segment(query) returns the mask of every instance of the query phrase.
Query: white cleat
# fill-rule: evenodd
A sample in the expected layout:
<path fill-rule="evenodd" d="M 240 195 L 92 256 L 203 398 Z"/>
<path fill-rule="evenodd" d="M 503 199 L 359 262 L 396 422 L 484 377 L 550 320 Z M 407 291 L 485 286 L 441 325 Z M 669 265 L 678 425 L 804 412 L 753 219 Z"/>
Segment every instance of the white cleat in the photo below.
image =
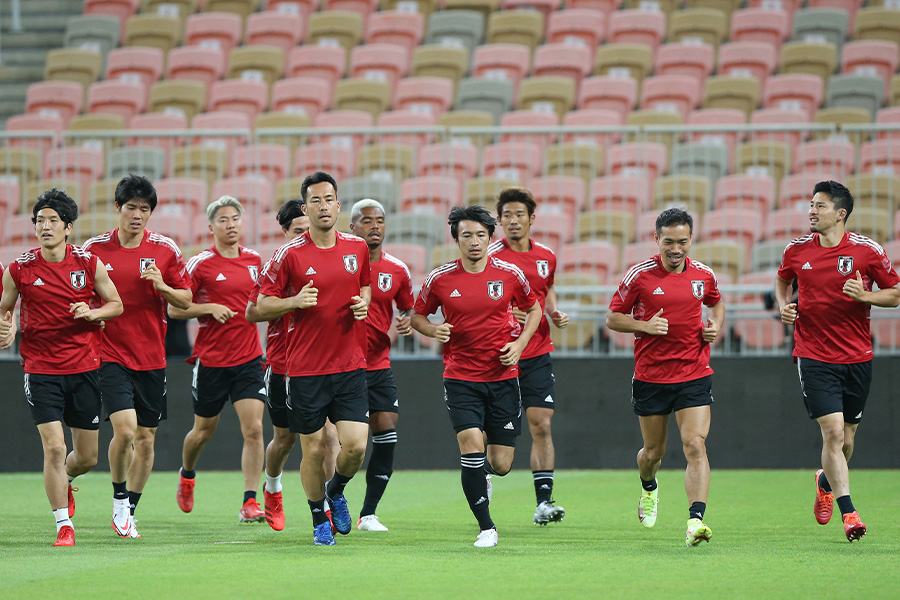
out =
<path fill-rule="evenodd" d="M 487 474 L 485 475 L 487 487 L 487 497 L 489 502 L 491 501 L 492 497 L 492 478 L 491 474 Z"/>
<path fill-rule="evenodd" d="M 373 515 L 367 515 L 359 518 L 357 528 L 360 531 L 372 531 L 385 532 L 389 529 L 381 523 L 376 515 L 372 514 Z"/>
<path fill-rule="evenodd" d="M 130 510 L 130 505 L 127 498 L 122 500 L 114 499 L 114 508 L 111 523 L 114 530 L 120 537 L 129 537 L 129 531 L 132 527 L 132 520 Z"/>
<path fill-rule="evenodd" d="M 550 522 L 559 522 L 565 517 L 565 509 L 560 506 L 555 506 L 552 501 L 544 501 L 537 505 L 534 514 L 534 525 L 545 525 Z"/>
<path fill-rule="evenodd" d="M 140 538 L 142 537 L 139 532 L 137 526 L 137 522 L 132 515 L 131 527 L 128 532 L 127 537 L 132 538 Z"/>
<path fill-rule="evenodd" d="M 476 547 L 492 547 L 497 546 L 499 537 L 496 529 L 493 528 L 488 530 L 482 530 L 479 534 L 473 545 Z"/>

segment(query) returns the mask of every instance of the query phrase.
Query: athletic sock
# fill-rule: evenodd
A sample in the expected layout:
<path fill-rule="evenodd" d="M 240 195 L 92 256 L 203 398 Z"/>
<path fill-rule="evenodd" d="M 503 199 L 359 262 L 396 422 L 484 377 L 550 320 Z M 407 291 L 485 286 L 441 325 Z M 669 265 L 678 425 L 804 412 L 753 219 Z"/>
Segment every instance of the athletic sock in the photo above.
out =
<path fill-rule="evenodd" d="M 270 476 L 266 473 L 266 482 L 265 489 L 268 493 L 273 494 L 281 492 L 283 488 L 282 487 L 281 479 L 282 473 L 280 473 L 276 476 Z"/>
<path fill-rule="evenodd" d="M 130 491 L 128 492 L 130 507 L 130 511 L 133 516 L 141 497 L 142 493 Z"/>
<path fill-rule="evenodd" d="M 547 470 L 545 471 L 532 471 L 537 504 L 540 504 L 545 501 L 550 501 L 552 497 L 554 478 L 554 470 Z"/>
<path fill-rule="evenodd" d="M 702 522 L 706 508 L 706 502 L 693 502 L 689 509 L 689 519 L 700 519 Z"/>
<path fill-rule="evenodd" d="M 486 474 L 493 475 L 498 475 L 489 462 L 489 461 L 485 460 L 483 469 Z"/>
<path fill-rule="evenodd" d="M 186 470 L 183 466 L 180 471 L 182 477 L 186 479 L 194 479 L 195 477 L 195 470 Z"/>
<path fill-rule="evenodd" d="M 248 500 L 252 499 L 256 500 L 257 493 L 254 489 L 253 491 L 246 491 L 245 490 L 243 503 L 245 504 Z"/>
<path fill-rule="evenodd" d="M 835 499 L 836 501 L 842 514 L 842 515 L 855 512 L 855 509 L 851 500 L 850 495 L 846 495 Z"/>
<path fill-rule="evenodd" d="M 487 483 L 484 475 L 486 460 L 484 452 L 470 453 L 461 455 L 461 481 L 463 490 L 473 514 L 478 521 L 479 527 L 482 531 L 494 528 L 494 524 L 490 516 L 489 507 L 489 501 L 487 495 Z"/>
<path fill-rule="evenodd" d="M 823 470 L 818 479 L 818 483 L 819 487 L 823 489 L 827 493 L 831 493 L 832 489 Z"/>
<path fill-rule="evenodd" d="M 657 479 L 655 477 L 650 481 L 648 481 L 641 479 L 641 484 L 643 489 L 648 492 L 657 489 L 658 485 Z"/>
<path fill-rule="evenodd" d="M 341 475 L 336 469 L 335 474 L 333 478 L 326 483 L 326 496 L 329 498 L 333 498 L 337 495 L 343 495 L 345 486 L 353 478 Z"/>
<path fill-rule="evenodd" d="M 328 521 L 328 519 L 325 510 L 325 500 L 324 498 L 318 501 L 308 501 L 308 504 L 311 511 L 313 522 L 313 526 L 315 527 Z"/>
<path fill-rule="evenodd" d="M 116 483 L 118 482 L 112 482 L 114 490 L 114 498 L 118 500 L 128 499 L 127 485 L 126 482 Z"/>
<path fill-rule="evenodd" d="M 389 429 L 377 433 L 373 432 L 372 439 L 372 451 L 366 473 L 366 493 L 363 505 L 359 517 L 375 514 L 377 506 L 383 495 L 392 474 L 393 457 L 397 441 L 397 434 L 395 429 Z"/>
<path fill-rule="evenodd" d="M 71 521 L 68 515 L 68 506 L 61 508 L 52 510 L 56 523 L 57 533 L 62 527 L 67 525 L 71 527 L 73 526 Z"/>

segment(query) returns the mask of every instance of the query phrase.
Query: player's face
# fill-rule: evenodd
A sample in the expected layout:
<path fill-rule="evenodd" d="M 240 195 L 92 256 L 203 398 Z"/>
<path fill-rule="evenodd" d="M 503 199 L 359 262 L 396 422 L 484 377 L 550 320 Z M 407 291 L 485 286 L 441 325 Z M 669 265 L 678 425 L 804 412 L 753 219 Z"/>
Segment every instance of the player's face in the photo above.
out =
<path fill-rule="evenodd" d="M 385 217 L 384 212 L 376 207 L 368 207 L 362 209 L 359 217 L 355 222 L 351 224 L 351 232 L 365 240 L 369 248 L 376 248 L 383 243 L 385 232 Z"/>
<path fill-rule="evenodd" d="M 534 214 L 529 215 L 527 206 L 519 202 L 512 202 L 504 205 L 501 213 L 499 217 L 500 224 L 504 231 L 507 239 L 512 240 L 521 240 L 529 237 L 530 233 L 530 228 L 535 218 Z"/>
<path fill-rule="evenodd" d="M 656 241 L 659 247 L 663 265 L 666 270 L 670 272 L 680 272 L 683 266 L 690 249 L 692 239 L 690 227 L 686 224 L 662 227 L 659 234 L 656 235 Z"/>
<path fill-rule="evenodd" d="M 308 186 L 306 202 L 303 207 L 304 212 L 310 218 L 310 227 L 323 231 L 327 231 L 335 227 L 340 209 L 340 205 L 333 186 L 328 182 L 322 182 Z"/>
<path fill-rule="evenodd" d="M 467 220 L 461 220 L 458 225 L 458 235 L 457 244 L 463 257 L 472 261 L 476 262 L 486 256 L 488 247 L 490 243 L 490 236 L 486 227 L 479 222 Z"/>
<path fill-rule="evenodd" d="M 48 208 L 42 208 L 36 215 L 35 229 L 36 235 L 42 248 L 53 248 L 65 243 L 67 236 L 72 232 L 72 224 L 66 225 L 55 210 Z"/>
<path fill-rule="evenodd" d="M 241 238 L 242 232 L 242 221 L 240 212 L 234 207 L 230 206 L 226 206 L 219 209 L 214 216 L 213 221 L 210 225 L 210 229 L 217 243 L 227 245 L 237 244 Z"/>
<path fill-rule="evenodd" d="M 808 213 L 810 222 L 810 232 L 826 233 L 840 223 L 842 223 L 846 213 L 845 209 L 836 210 L 832 200 L 826 193 L 818 192 L 811 199 Z"/>
<path fill-rule="evenodd" d="M 119 229 L 130 233 L 137 234 L 142 233 L 151 215 L 151 209 L 149 203 L 142 199 L 135 198 L 116 208 L 119 215 Z"/>
<path fill-rule="evenodd" d="M 310 229 L 310 221 L 308 216 L 300 216 L 293 219 L 289 227 L 283 231 L 288 239 L 295 239 Z"/>

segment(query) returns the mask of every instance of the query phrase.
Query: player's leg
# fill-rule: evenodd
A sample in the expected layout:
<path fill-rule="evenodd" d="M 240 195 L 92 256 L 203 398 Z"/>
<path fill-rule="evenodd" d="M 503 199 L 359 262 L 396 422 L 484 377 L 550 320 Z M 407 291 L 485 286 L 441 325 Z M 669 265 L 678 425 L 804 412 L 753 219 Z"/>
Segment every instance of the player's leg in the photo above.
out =
<path fill-rule="evenodd" d="M 207 367 L 198 361 L 194 364 L 192 382 L 192 396 L 194 417 L 193 426 L 184 439 L 182 453 L 182 467 L 179 472 L 179 484 L 176 497 L 179 506 L 183 512 L 191 512 L 194 502 L 195 468 L 198 460 L 206 444 L 215 432 L 221 411 L 228 399 L 229 379 L 226 369 Z"/>
<path fill-rule="evenodd" d="M 37 428 L 40 435 L 43 451 L 43 474 L 45 489 L 56 523 L 56 529 L 58 536 L 64 527 L 68 527 L 72 532 L 70 545 L 74 544 L 74 529 L 68 513 L 67 490 L 69 486 L 65 466 L 67 450 L 64 432 L 61 421 L 38 423 Z"/>
<path fill-rule="evenodd" d="M 657 518 L 658 500 L 658 486 L 656 475 L 666 450 L 668 422 L 674 405 L 673 390 L 665 385 L 643 382 L 633 379 L 632 406 L 634 411 L 638 416 L 642 439 L 642 446 L 637 455 L 637 462 L 642 489 L 639 501 L 638 517 L 641 524 L 647 528 L 654 527 Z"/>
<path fill-rule="evenodd" d="M 484 468 L 486 464 L 486 452 L 483 433 L 477 426 L 457 432 L 457 439 L 460 452 L 461 476 L 461 484 L 470 508 L 478 523 L 480 532 L 474 544 L 478 547 L 496 546 L 498 542 L 498 536 L 496 528 L 490 514 L 490 501 L 488 496 L 487 481 L 484 475 Z"/>
<path fill-rule="evenodd" d="M 326 481 L 333 479 L 336 468 L 337 457 L 341 450 L 341 448 L 336 427 L 330 419 L 326 419 L 325 425 L 326 447 L 326 451 L 322 466 L 323 474 Z"/>
<path fill-rule="evenodd" d="M 192 429 L 186 434 L 183 445 L 182 459 L 182 470 L 184 473 L 193 472 L 202 453 L 207 442 L 209 441 L 216 430 L 219 419 L 219 415 L 209 417 L 205 417 L 195 414 Z"/>
<path fill-rule="evenodd" d="M 133 517 L 152 470 L 155 459 L 155 440 L 157 427 L 146 427 L 138 425 L 135 436 L 134 451 L 134 457 L 127 476 L 128 486 L 128 495 L 130 512 Z M 133 519 L 133 526 L 136 530 L 135 522 Z"/>
<path fill-rule="evenodd" d="M 113 509 L 112 526 L 118 535 L 126 536 L 131 526 L 127 478 L 134 456 L 134 447 L 137 425 L 137 414 L 135 409 L 136 387 L 130 371 L 116 363 L 104 363 L 99 371 L 103 405 L 113 429 L 113 435 L 108 448 L 108 458 L 113 489 Z"/>
<path fill-rule="evenodd" d="M 685 489 L 689 504 L 688 533 L 690 537 L 688 544 L 693 545 L 712 536 L 707 526 L 701 527 L 707 503 L 710 478 L 710 472 L 705 443 L 709 431 L 711 412 L 709 406 L 695 406 L 676 411 L 676 420 L 678 424 L 687 465 L 685 473 Z"/>
<path fill-rule="evenodd" d="M 265 520 L 265 516 L 256 499 L 262 471 L 265 452 L 263 437 L 262 419 L 265 405 L 258 398 L 243 398 L 234 402 L 234 407 L 239 419 L 243 441 L 241 460 L 241 468 L 244 478 L 244 493 L 242 507 L 239 516 L 241 522 L 261 522 Z"/>
<path fill-rule="evenodd" d="M 366 372 L 370 418 L 370 428 L 372 435 L 372 450 L 366 472 L 366 494 L 357 526 L 358 530 L 387 531 L 386 527 L 381 524 L 375 513 L 393 472 L 393 462 L 394 452 L 397 442 L 397 431 L 399 403 L 396 387 L 390 369 Z"/>
<path fill-rule="evenodd" d="M 135 390 L 134 401 L 137 423 L 135 434 L 133 458 L 127 474 L 129 506 L 133 518 L 138 504 L 153 467 L 155 458 L 155 438 L 160 421 L 167 418 L 167 394 L 165 369 L 147 371 L 129 371 Z M 134 519 L 132 519 L 132 537 L 139 537 Z"/>
<path fill-rule="evenodd" d="M 549 353 L 519 362 L 520 373 L 519 380 L 522 404 L 526 415 L 532 440 L 530 463 L 535 491 L 536 505 L 534 516 L 534 524 L 543 525 L 551 521 L 560 521 L 565 513 L 564 508 L 554 505 L 552 500 L 554 483 L 555 453 L 551 432 L 551 422 L 555 407 L 555 380 L 552 370 L 552 362 Z"/>

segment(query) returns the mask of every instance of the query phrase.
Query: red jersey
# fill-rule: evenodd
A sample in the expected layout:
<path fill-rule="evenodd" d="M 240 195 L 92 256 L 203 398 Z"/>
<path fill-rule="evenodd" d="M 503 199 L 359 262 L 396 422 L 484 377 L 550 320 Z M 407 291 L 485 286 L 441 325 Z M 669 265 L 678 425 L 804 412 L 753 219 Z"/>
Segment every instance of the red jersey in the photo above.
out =
<path fill-rule="evenodd" d="M 533 336 L 522 355 L 521 359 L 527 359 L 549 353 L 555 349 L 550 338 L 550 327 L 548 319 L 544 314 L 546 299 L 549 289 L 553 286 L 556 266 L 556 255 L 549 247 L 531 240 L 531 249 L 525 252 L 519 252 L 512 249 L 506 239 L 493 242 L 489 248 L 489 254 L 494 255 L 504 261 L 514 264 L 522 270 L 529 282 L 540 304 L 542 316 L 538 329 Z"/>
<path fill-rule="evenodd" d="M 415 305 L 415 312 L 427 316 L 441 309 L 446 323 L 453 324 L 449 341 L 443 346 L 444 378 L 481 382 L 498 381 L 518 377 L 518 366 L 505 366 L 500 362 L 501 348 L 520 336 L 522 328 L 512 314 L 512 306 L 531 307 L 537 300 L 526 277 L 517 266 L 489 255 L 484 272 L 470 273 L 464 270 L 460 258 L 433 270 L 425 280 Z"/>
<path fill-rule="evenodd" d="M 367 370 L 372 371 L 390 368 L 389 356 L 391 341 L 388 333 L 393 319 L 393 305 L 396 301 L 397 308 L 402 311 L 413 309 L 415 299 L 413 295 L 409 270 L 402 261 L 386 252 L 382 251 L 380 260 L 370 264 L 371 279 L 374 283 L 371 290 L 372 298 L 365 321 L 367 333 Z"/>
<path fill-rule="evenodd" d="M 784 281 L 799 280 L 798 316 L 795 322 L 795 356 L 836 364 L 849 364 L 869 361 L 872 357 L 872 347 L 869 324 L 870 304 L 853 300 L 842 292 L 844 281 L 855 278 L 858 270 L 862 276 L 865 289 L 871 291 L 873 280 L 881 290 L 893 287 L 900 281 L 882 247 L 871 239 L 855 233 L 846 232 L 838 245 L 832 248 L 821 247 L 818 232 L 793 240 L 785 249 L 778 275 Z"/>
<path fill-rule="evenodd" d="M 94 293 L 94 280 L 98 258 L 76 246 L 67 243 L 65 259 L 59 263 L 46 262 L 39 248 L 28 251 L 9 266 L 9 271 L 21 297 L 20 319 L 21 333 L 20 352 L 26 373 L 62 375 L 92 371 L 100 367 L 100 326 L 82 319 L 75 319 L 69 304 L 79 302 L 91 303 Z"/>
<path fill-rule="evenodd" d="M 192 360 L 198 358 L 203 365 L 211 367 L 231 367 L 250 361 L 262 355 L 257 326 L 246 320 L 245 313 L 251 291 L 258 277 L 261 260 L 258 252 L 239 246 L 239 256 L 233 259 L 222 257 L 214 246 L 193 257 L 186 266 L 192 282 L 193 302 L 197 304 L 214 303 L 223 305 L 235 312 L 235 316 L 224 323 L 220 323 L 210 316 L 199 317 L 199 331 L 195 344 Z"/>
<path fill-rule="evenodd" d="M 260 295 L 286 298 L 295 295 L 311 280 L 318 291 L 317 306 L 292 312 L 287 337 L 287 356 L 286 375 L 292 377 L 343 373 L 366 368 L 366 323 L 355 320 L 350 309 L 352 297 L 360 295 L 360 288 L 370 285 L 370 273 L 367 244 L 357 236 L 336 232 L 336 244 L 329 248 L 317 248 L 307 232 L 282 246 L 276 253 L 261 280 Z"/>
<path fill-rule="evenodd" d="M 685 257 L 686 268 L 680 273 L 670 273 L 662 266 L 660 256 L 656 256 L 634 265 L 625 275 L 609 305 L 610 311 L 632 315 L 635 320 L 647 321 L 663 308 L 662 317 L 668 319 L 668 333 L 662 336 L 635 333 L 635 380 L 652 383 L 677 383 L 694 380 L 710 375 L 714 372 L 709 365 L 710 345 L 701 338 L 705 324 L 702 317 L 702 305 L 713 306 L 721 301 L 716 278 L 711 268 L 699 262 Z"/>
<path fill-rule="evenodd" d="M 134 248 L 121 247 L 117 229 L 89 239 L 82 248 L 96 255 L 105 263 L 107 270 L 119 293 L 124 307 L 123 315 L 107 322 L 101 336 L 101 361 L 114 362 L 136 371 L 156 370 L 166 367 L 165 350 L 165 338 L 167 326 L 167 301 L 154 287 L 153 283 L 139 277 L 149 264 L 154 264 L 160 269 L 165 283 L 175 289 L 191 289 L 191 283 L 181 251 L 173 240 L 160 234 L 145 230 L 140 245 Z"/>
<path fill-rule="evenodd" d="M 266 348 L 266 362 L 271 368 L 273 373 L 284 375 L 286 366 L 287 343 L 286 338 L 290 320 L 290 316 L 286 315 L 275 319 L 267 321 Z M 261 282 L 271 264 L 271 258 L 263 267 L 259 277 L 250 294 L 249 301 L 255 303 L 259 295 Z"/>

